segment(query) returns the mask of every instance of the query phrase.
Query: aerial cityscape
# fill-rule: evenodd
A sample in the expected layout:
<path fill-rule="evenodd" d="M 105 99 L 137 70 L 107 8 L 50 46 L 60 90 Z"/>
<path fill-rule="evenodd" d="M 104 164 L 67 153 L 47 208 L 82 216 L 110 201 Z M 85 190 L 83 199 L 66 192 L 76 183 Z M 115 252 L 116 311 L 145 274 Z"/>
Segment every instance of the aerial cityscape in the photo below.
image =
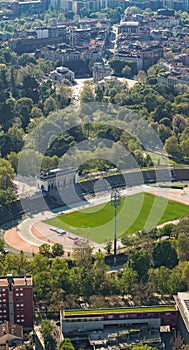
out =
<path fill-rule="evenodd" d="M 0 349 L 35 350 L 117 350 L 121 349 L 138 350 L 188 350 L 189 346 L 189 0 L 5 0 L 0 2 L 0 224 Z"/>

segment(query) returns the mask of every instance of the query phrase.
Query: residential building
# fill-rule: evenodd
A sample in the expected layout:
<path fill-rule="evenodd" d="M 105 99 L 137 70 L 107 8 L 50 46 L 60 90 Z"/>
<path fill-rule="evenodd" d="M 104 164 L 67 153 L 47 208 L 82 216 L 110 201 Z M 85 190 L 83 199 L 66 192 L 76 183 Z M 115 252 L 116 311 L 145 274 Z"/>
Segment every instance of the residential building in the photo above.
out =
<path fill-rule="evenodd" d="M 185 75 L 183 71 L 183 74 L 177 74 L 169 72 L 165 72 L 167 73 L 161 74 L 158 78 L 158 83 L 160 84 L 164 84 L 175 87 L 175 86 L 179 85 L 181 86 L 185 86 L 183 85 L 189 86 L 189 74 Z"/>
<path fill-rule="evenodd" d="M 32 276 L 25 276 L 19 277 L 17 276 L 7 275 L 7 277 L 0 277 L 0 323 L 3 323 L 7 321 L 17 324 L 29 329 L 33 327 L 33 303 L 32 280 Z"/>
<path fill-rule="evenodd" d="M 139 22 L 131 21 L 126 21 L 122 22 L 121 20 L 119 27 L 118 28 L 118 34 L 122 33 L 137 34 L 139 30 Z"/>
<path fill-rule="evenodd" d="M 43 8 L 43 4 L 42 1 L 38 0 L 34 1 L 20 1 L 18 4 L 19 13 L 20 15 L 25 14 L 29 14 L 31 15 L 37 13 L 41 13 Z"/>
<path fill-rule="evenodd" d="M 172 8 L 178 11 L 179 10 L 184 11 L 188 11 L 188 0 L 163 0 L 163 7 L 166 8 Z"/>
<path fill-rule="evenodd" d="M 8 45 L 11 50 L 16 52 L 19 54 L 21 54 L 25 52 L 35 52 L 37 48 L 38 49 L 44 46 L 49 45 L 61 43 L 66 41 L 66 26 L 64 25 L 59 25 L 55 26 L 52 26 L 36 28 L 32 31 L 15 31 L 14 35 L 15 36 L 8 41 Z"/>
<path fill-rule="evenodd" d="M 4 345 L 5 346 L 5 350 L 7 350 L 7 345 L 11 347 L 18 345 L 23 343 L 23 327 L 17 324 L 15 324 L 11 323 L 7 321 L 1 324 L 0 325 L 0 345 Z"/>

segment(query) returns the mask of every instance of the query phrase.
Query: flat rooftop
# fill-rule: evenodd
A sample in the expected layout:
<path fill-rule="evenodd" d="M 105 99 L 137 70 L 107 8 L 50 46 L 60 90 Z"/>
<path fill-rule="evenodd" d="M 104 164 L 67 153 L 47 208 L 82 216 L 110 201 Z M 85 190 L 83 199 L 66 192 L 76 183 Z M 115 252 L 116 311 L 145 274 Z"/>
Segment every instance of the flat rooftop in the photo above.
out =
<path fill-rule="evenodd" d="M 159 305 L 161 306 L 147 307 L 126 308 L 108 309 L 101 309 L 83 310 L 64 310 L 65 314 L 65 316 L 83 315 L 86 314 L 86 315 L 90 314 L 98 314 L 117 313 L 125 313 L 140 312 L 138 313 L 145 312 L 152 312 L 171 311 L 176 311 L 176 307 L 174 305 L 172 306 L 165 306 Z"/>
<path fill-rule="evenodd" d="M 178 292 L 177 296 L 174 297 L 177 306 L 182 316 L 184 322 L 188 331 L 189 331 L 189 292 Z"/>
<path fill-rule="evenodd" d="M 32 286 L 32 276 L 25 276 L 19 277 L 11 276 L 13 280 L 13 286 L 15 287 L 20 286 L 24 287 L 22 286 Z M 7 281 L 8 276 L 6 277 L 0 277 L 0 287 L 8 287 L 8 279 Z"/>
<path fill-rule="evenodd" d="M 71 168 L 60 169 L 62 168 L 49 169 L 51 170 L 41 172 L 38 176 L 38 178 L 43 179 L 47 179 L 58 176 L 74 173 L 77 171 L 75 170 L 77 169 L 69 167 Z"/>

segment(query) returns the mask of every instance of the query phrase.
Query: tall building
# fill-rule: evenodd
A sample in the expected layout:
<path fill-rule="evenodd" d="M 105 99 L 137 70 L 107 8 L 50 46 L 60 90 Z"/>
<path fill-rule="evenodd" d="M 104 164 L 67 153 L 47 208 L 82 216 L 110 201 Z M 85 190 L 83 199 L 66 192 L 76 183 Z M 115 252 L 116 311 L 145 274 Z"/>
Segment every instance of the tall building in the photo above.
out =
<path fill-rule="evenodd" d="M 33 302 L 32 281 L 32 277 L 30 276 L 15 277 L 11 275 L 7 275 L 7 277 L 0 277 L 0 324 L 7 321 L 21 325 L 24 328 L 28 328 L 28 329 L 33 327 Z"/>
<path fill-rule="evenodd" d="M 189 7 L 188 0 L 163 0 L 163 7 L 172 8 L 178 11 L 179 10 L 184 11 L 188 11 Z"/>

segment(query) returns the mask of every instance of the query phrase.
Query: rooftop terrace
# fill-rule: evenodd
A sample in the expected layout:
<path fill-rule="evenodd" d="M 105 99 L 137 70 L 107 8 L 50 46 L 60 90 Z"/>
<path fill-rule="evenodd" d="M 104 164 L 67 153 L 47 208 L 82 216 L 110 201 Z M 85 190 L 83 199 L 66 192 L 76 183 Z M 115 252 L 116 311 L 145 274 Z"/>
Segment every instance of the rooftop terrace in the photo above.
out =
<path fill-rule="evenodd" d="M 114 313 L 139 312 L 139 313 L 144 312 L 152 312 L 171 311 L 175 311 L 176 309 L 174 305 L 173 306 L 167 305 L 169 306 L 159 305 L 161 306 L 146 307 L 126 308 L 108 309 L 104 309 L 78 310 L 65 310 L 65 316 L 73 315 L 94 314 L 101 314 Z"/>

